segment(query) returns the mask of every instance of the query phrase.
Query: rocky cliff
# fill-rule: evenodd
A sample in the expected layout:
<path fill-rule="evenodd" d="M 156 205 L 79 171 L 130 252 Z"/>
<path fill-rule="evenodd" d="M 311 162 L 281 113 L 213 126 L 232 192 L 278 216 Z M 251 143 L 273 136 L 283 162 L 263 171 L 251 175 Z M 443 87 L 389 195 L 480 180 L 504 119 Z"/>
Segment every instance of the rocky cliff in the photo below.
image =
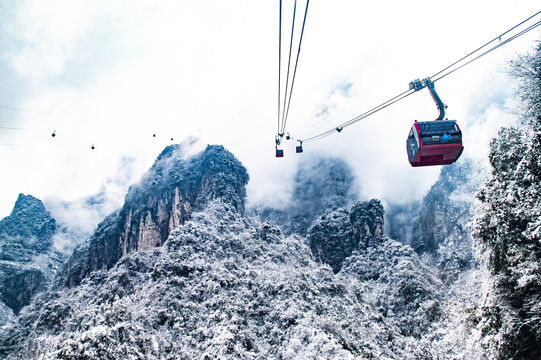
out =
<path fill-rule="evenodd" d="M 10 215 L 0 221 L 0 294 L 2 302 L 17 315 L 21 308 L 28 304 L 35 294 L 46 289 L 62 260 L 62 256 L 54 251 L 53 238 L 56 228 L 56 223 L 41 201 L 30 195 L 20 194 Z"/>
<path fill-rule="evenodd" d="M 18 327 L 1 343 L 0 353 L 9 358 L 91 358 L 114 359 L 126 357 L 140 359 L 196 358 L 253 359 L 302 359 L 318 358 L 335 359 L 374 358 L 403 359 L 408 357 L 410 340 L 429 328 L 431 317 L 439 316 L 437 294 L 438 279 L 420 263 L 418 256 L 410 249 L 381 235 L 362 249 L 356 248 L 344 262 L 344 269 L 336 274 L 327 264 L 315 262 L 305 239 L 296 235 L 284 237 L 280 229 L 267 223 L 260 224 L 247 218 L 236 208 L 218 199 L 212 201 L 201 211 L 192 212 L 191 217 L 173 231 L 162 246 L 128 253 L 106 272 L 94 272 L 77 286 L 42 294 L 21 313 Z M 361 203 L 370 213 L 371 203 Z"/>
<path fill-rule="evenodd" d="M 403 205 L 391 205 L 387 220 L 386 233 L 391 237 L 405 244 L 409 245 L 428 262 L 433 266 L 438 268 L 440 276 L 444 281 L 449 282 L 456 280 L 460 273 L 477 265 L 474 254 L 473 240 L 470 234 L 470 225 L 478 206 L 475 201 L 475 192 L 488 175 L 488 169 L 480 163 L 474 163 L 470 160 L 464 159 L 452 165 L 443 167 L 438 179 L 421 201 Z"/>
<path fill-rule="evenodd" d="M 345 208 L 341 208 L 328 212 L 316 220 L 308 230 L 307 238 L 313 255 L 319 261 L 330 265 L 336 274 L 341 268 L 343 261 L 352 254 L 354 250 L 358 250 L 365 249 L 370 246 L 376 246 L 382 242 L 384 221 L 383 219 L 384 211 L 380 201 L 374 199 L 368 202 L 360 202 L 356 204 L 349 211 Z"/>
<path fill-rule="evenodd" d="M 90 241 L 75 250 L 73 255 L 63 268 L 57 280 L 57 286 L 73 286 L 78 284 L 93 271 L 110 269 L 122 257 L 126 254 L 163 245 L 171 231 L 189 219 L 193 211 L 201 210 L 210 201 L 220 198 L 240 211 L 244 211 L 246 193 L 245 188 L 249 178 L 245 169 L 235 157 L 221 146 L 208 146 L 202 153 L 186 159 L 180 145 L 171 145 L 164 149 L 150 169 L 139 183 L 130 187 L 123 206 L 119 211 L 108 216 L 98 227 Z"/>

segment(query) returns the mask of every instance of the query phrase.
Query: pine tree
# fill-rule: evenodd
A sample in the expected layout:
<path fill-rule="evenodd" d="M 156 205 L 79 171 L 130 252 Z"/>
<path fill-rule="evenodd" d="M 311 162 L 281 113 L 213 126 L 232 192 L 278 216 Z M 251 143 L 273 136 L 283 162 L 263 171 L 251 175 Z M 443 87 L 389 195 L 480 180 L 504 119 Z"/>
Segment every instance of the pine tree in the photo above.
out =
<path fill-rule="evenodd" d="M 511 64 L 512 72 L 520 82 L 518 94 L 521 101 L 520 112 L 523 122 L 520 127 L 502 128 L 491 144 L 489 159 L 492 166 L 492 175 L 476 194 L 483 206 L 474 223 L 474 236 L 478 239 L 480 253 L 490 273 L 490 288 L 484 301 L 479 326 L 490 354 L 499 359 L 541 359 L 541 44 L 533 54 L 522 57 Z"/>

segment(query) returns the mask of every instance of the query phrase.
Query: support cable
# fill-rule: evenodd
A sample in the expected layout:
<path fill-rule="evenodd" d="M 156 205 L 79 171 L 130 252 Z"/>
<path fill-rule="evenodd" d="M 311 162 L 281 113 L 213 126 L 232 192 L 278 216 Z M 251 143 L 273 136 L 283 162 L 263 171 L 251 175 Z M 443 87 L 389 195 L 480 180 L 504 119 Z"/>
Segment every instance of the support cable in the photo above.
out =
<path fill-rule="evenodd" d="M 540 11 L 526 19 L 493 39 L 483 45 L 450 65 L 445 68 L 441 70 L 437 73 L 431 76 L 431 78 L 433 78 L 452 67 L 461 62 L 475 53 L 479 51 L 493 42 L 497 40 L 501 40 L 501 37 L 505 35 L 536 16 L 541 13 L 541 11 Z"/>
<path fill-rule="evenodd" d="M 51 113 L 47 111 L 28 109 L 14 107 L 2 106 L 0 104 L 0 109 L 14 110 L 19 111 L 28 112 L 41 113 L 45 114 L 49 114 Z"/>
<path fill-rule="evenodd" d="M 288 70 L 287 69 L 286 84 L 284 98 L 284 105 L 283 109 L 281 127 L 279 130 L 279 135 L 283 134 L 284 132 L 285 115 L 286 105 L 285 107 L 289 86 L 289 81 L 290 69 L 291 59 L 292 47 L 294 30 L 296 11 L 296 5 L 297 1 L 295 0 L 294 4 L 293 15 L 291 34 L 289 51 Z"/>
<path fill-rule="evenodd" d="M 498 44 L 481 54 L 463 64 L 456 68 L 433 80 L 433 82 L 437 81 L 447 76 L 469 64 L 493 51 L 517 38 L 538 27 L 541 25 L 541 21 L 538 22 L 523 30 L 517 34 L 506 40 Z M 440 71 L 438 74 L 442 73 Z"/>
<path fill-rule="evenodd" d="M 534 17 L 541 13 L 541 10 L 528 18 L 477 49 L 436 73 L 431 77 L 435 77 L 443 73 L 444 73 L 444 74 L 432 80 L 432 84 L 451 74 L 478 59 L 484 56 L 534 29 L 541 25 L 541 21 L 537 22 L 507 39 L 501 42 L 501 37 L 523 24 Z M 418 89 L 410 89 L 402 93 L 373 108 L 358 116 L 332 129 L 330 129 L 317 135 L 302 140 L 302 142 L 308 142 L 318 140 L 328 136 L 336 132 L 341 132 L 344 128 L 364 119 L 389 106 L 415 93 Z M 499 38 L 500 43 L 470 60 L 451 70 L 450 69 L 479 51 L 493 42 Z"/>
<path fill-rule="evenodd" d="M 287 106 L 287 112 L 286 112 L 282 127 L 282 132 L 283 134 L 285 130 L 288 117 L 291 100 L 297 69 L 303 36 L 306 20 L 309 3 L 309 0 L 307 0 L 303 23 L 300 37 L 298 50 L 297 52 L 295 66 L 292 80 L 291 89 L 289 94 L 289 98 Z"/>
<path fill-rule="evenodd" d="M 281 103 L 280 105 L 281 91 L 281 35 L 282 13 L 282 0 L 280 0 L 279 13 L 279 61 L 278 88 L 278 99 L 277 120 L 278 123 L 277 128 L 277 133 L 280 133 L 280 111 Z"/>

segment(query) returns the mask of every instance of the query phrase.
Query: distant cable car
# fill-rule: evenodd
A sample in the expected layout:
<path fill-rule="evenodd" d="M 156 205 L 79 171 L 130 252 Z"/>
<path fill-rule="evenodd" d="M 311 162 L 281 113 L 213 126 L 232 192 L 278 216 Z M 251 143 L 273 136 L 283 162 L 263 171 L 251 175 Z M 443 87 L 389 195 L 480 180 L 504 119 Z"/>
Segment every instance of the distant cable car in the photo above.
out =
<path fill-rule="evenodd" d="M 91 147 L 91 150 L 94 150 L 95 148 L 95 146 L 93 144 Z"/>
<path fill-rule="evenodd" d="M 291 138 L 289 131 L 287 134 L 286 132 L 286 140 L 290 140 Z"/>
<path fill-rule="evenodd" d="M 284 157 L 284 154 L 283 149 L 280 149 L 276 148 L 276 155 L 274 155 L 278 158 Z"/>
<path fill-rule="evenodd" d="M 56 135 L 56 132 L 55 129 L 51 135 L 53 137 L 57 136 Z"/>
<path fill-rule="evenodd" d="M 299 141 L 298 139 L 299 145 L 296 146 L 296 153 L 303 153 L 302 141 L 300 139 Z"/>
<path fill-rule="evenodd" d="M 157 134 L 153 133 L 153 137 L 156 137 L 156 135 Z"/>
<path fill-rule="evenodd" d="M 407 139 L 407 149 L 408 159 L 412 167 L 440 165 L 446 165 L 454 163 L 461 155 L 463 151 L 462 137 L 462 133 L 456 121 L 452 120 L 444 120 L 446 106 L 441 100 L 435 90 L 434 83 L 428 78 L 421 80 L 416 79 L 410 83 L 410 89 L 417 91 L 427 87 L 440 113 L 438 117 L 435 121 L 420 122 L 415 121 L 411 128 L 410 132 Z"/>
<path fill-rule="evenodd" d="M 408 160 L 413 167 L 451 164 L 459 158 L 463 150 L 462 137 L 462 133 L 456 121 L 452 120 L 436 120 L 438 121 L 416 122 L 412 125 L 407 141 L 407 146 Z"/>

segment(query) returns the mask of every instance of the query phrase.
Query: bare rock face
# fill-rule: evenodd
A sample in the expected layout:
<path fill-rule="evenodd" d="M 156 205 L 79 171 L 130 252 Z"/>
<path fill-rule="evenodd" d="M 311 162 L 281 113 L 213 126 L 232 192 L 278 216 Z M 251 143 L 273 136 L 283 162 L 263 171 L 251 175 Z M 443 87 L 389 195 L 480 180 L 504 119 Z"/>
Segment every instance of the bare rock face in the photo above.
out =
<path fill-rule="evenodd" d="M 61 261 L 61 256 L 52 250 L 53 243 L 52 239 L 56 228 L 56 223 L 40 200 L 30 195 L 20 194 L 10 215 L 0 221 L 0 298 L 15 314 L 19 313 L 20 309 L 28 304 L 33 296 L 47 287 Z"/>
<path fill-rule="evenodd" d="M 130 187 L 123 206 L 119 212 L 112 214 L 101 223 L 89 242 L 77 249 L 64 267 L 58 279 L 57 285 L 70 287 L 76 285 L 92 271 L 109 269 L 117 263 L 120 258 L 127 254 L 163 245 L 171 231 L 188 220 L 193 212 L 202 209 L 212 200 L 220 199 L 229 204 L 237 211 L 243 213 L 245 208 L 246 186 L 249 178 L 245 168 L 232 154 L 221 146 L 208 146 L 205 151 L 186 160 L 179 145 L 173 145 L 164 149 L 152 167 L 139 183 Z"/>

